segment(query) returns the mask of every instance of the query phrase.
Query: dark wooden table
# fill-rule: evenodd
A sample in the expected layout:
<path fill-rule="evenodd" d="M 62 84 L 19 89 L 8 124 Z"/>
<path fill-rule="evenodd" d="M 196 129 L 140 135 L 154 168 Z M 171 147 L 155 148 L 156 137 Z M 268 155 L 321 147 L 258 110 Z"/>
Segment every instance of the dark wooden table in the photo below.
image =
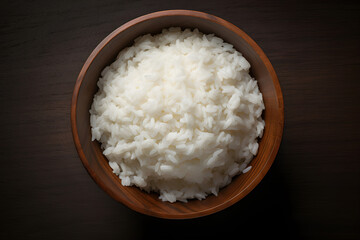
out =
<path fill-rule="evenodd" d="M 104 1 L 85 0 L 81 1 L 2 1 L 0 11 L 0 74 L 1 134 L 0 155 L 1 159 L 0 176 L 0 239 L 132 239 L 153 237 L 167 239 L 189 237 L 221 237 L 252 238 L 285 237 L 289 239 L 360 239 L 360 133 L 359 129 L 360 117 L 360 4 L 343 1 L 238 1 L 234 0 L 210 1 L 143 1 Z M 283 90 L 285 105 L 285 126 L 282 144 L 274 164 L 265 178 L 248 196 L 228 209 L 210 216 L 189 220 L 165 220 L 141 215 L 116 202 L 98 187 L 83 167 L 73 144 L 70 123 L 70 105 L 72 92 L 77 75 L 88 56 L 98 43 L 113 30 L 129 20 L 144 14 L 164 9 L 191 9 L 211 13 L 232 22 L 251 36 L 267 54 L 277 73 Z"/>

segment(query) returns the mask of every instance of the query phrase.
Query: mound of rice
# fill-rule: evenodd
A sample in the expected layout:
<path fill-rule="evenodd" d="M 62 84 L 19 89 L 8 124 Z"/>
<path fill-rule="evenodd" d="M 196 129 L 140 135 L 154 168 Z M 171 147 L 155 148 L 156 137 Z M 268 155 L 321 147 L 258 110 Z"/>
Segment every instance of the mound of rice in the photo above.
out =
<path fill-rule="evenodd" d="M 232 46 L 212 34 L 206 35 L 197 30 L 170 28 L 155 36 L 148 34 L 136 39 L 134 45 L 121 51 L 114 63 L 104 69 L 98 82 L 99 91 L 95 94 L 90 113 L 92 138 L 99 141 L 114 173 L 118 175 L 124 186 L 134 185 L 146 191 L 155 191 L 160 194 L 159 198 L 168 202 L 185 201 L 189 199 L 203 199 L 209 194 L 217 195 L 220 188 L 230 183 L 233 176 L 251 170 L 247 166 L 258 150 L 258 137 L 262 137 L 265 124 L 261 117 L 264 107 L 262 95 L 255 80 L 249 74 L 250 63 Z"/>

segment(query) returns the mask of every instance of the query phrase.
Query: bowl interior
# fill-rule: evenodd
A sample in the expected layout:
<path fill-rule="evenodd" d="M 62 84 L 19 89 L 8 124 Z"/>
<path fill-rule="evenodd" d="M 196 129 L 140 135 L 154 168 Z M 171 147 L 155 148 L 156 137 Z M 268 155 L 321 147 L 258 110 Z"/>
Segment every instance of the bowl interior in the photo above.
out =
<path fill-rule="evenodd" d="M 275 73 L 268 59 L 259 47 L 244 33 L 233 25 L 221 19 L 208 14 L 190 11 L 168 11 L 160 13 L 147 15 L 131 21 L 116 30 L 103 40 L 90 56 L 80 73 L 74 92 L 72 110 L 72 121 L 75 144 L 84 165 L 97 183 L 111 196 L 134 210 L 149 215 L 166 218 L 189 218 L 203 216 L 216 212 L 233 204 L 242 198 L 254 188 L 262 179 L 270 167 L 275 157 L 281 140 L 283 125 L 283 102 L 280 87 Z M 197 28 L 204 33 L 213 33 L 234 46 L 251 63 L 251 73 L 257 80 L 264 99 L 265 107 L 264 118 L 266 123 L 263 137 L 260 141 L 258 154 L 251 162 L 252 169 L 247 173 L 235 177 L 231 183 L 220 191 L 218 196 L 209 195 L 205 200 L 191 200 L 187 203 L 178 202 L 174 203 L 162 202 L 155 193 L 147 193 L 135 187 L 123 187 L 119 178 L 113 173 L 100 149 L 99 143 L 91 140 L 89 116 L 89 110 L 93 100 L 93 96 L 98 89 L 96 84 L 103 68 L 113 62 L 117 54 L 125 47 L 132 45 L 134 39 L 141 35 L 149 33 L 153 34 L 160 33 L 163 28 L 173 27 L 178 26 L 184 28 Z"/>

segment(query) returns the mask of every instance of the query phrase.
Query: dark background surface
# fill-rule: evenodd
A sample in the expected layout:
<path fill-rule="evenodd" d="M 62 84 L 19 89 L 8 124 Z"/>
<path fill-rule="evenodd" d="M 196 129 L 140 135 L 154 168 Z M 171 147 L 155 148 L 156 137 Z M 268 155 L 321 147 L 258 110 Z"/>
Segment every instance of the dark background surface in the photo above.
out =
<path fill-rule="evenodd" d="M 1 160 L 0 175 L 0 239 L 133 239 L 154 237 L 162 239 L 189 237 L 200 238 L 223 237 L 244 238 L 285 237 L 291 239 L 360 239 L 360 133 L 358 125 L 360 116 L 359 98 L 360 84 L 360 4 L 343 1 L 193 1 L 103 1 L 85 0 L 76 1 L 2 1 L 0 11 L 0 95 L 1 113 L 0 156 Z M 142 215 L 131 210 L 111 198 L 96 185 L 82 165 L 73 143 L 70 122 L 70 107 L 72 91 L 79 71 L 90 53 L 105 36 L 124 23 L 143 14 L 165 9 L 189 9 L 202 11 L 216 15 L 235 24 L 252 37 L 266 53 L 275 68 L 283 91 L 285 106 L 285 125 L 282 143 L 274 164 L 264 179 L 249 195 L 233 206 L 223 211 L 209 216 L 191 220 L 164 220 Z"/>

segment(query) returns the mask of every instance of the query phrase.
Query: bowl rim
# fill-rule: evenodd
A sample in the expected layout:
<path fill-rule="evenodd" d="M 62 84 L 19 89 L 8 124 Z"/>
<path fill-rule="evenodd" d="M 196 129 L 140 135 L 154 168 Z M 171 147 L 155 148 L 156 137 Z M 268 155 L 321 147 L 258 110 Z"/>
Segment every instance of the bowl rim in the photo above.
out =
<path fill-rule="evenodd" d="M 284 104 L 282 91 L 275 71 L 270 61 L 263 51 L 252 38 L 251 38 L 242 30 L 233 24 L 221 18 L 204 12 L 189 10 L 178 9 L 176 10 L 166 10 L 154 12 L 140 16 L 123 24 L 112 32 L 101 41 L 91 53 L 85 62 L 79 74 L 74 87 L 71 104 L 71 123 L 73 139 L 77 151 L 81 161 L 89 174 L 96 183 L 107 193 L 114 199 L 120 202 L 131 209 L 146 215 L 163 218 L 174 219 L 185 219 L 205 216 L 222 210 L 234 204 L 247 195 L 259 184 L 271 167 L 275 159 L 280 146 L 283 134 L 284 122 Z M 118 199 L 106 185 L 100 180 L 92 169 L 83 151 L 78 132 L 76 121 L 77 117 L 76 115 L 78 96 L 82 82 L 86 73 L 93 61 L 107 44 L 120 33 L 133 26 L 142 22 L 156 18 L 168 16 L 188 16 L 200 18 L 219 24 L 243 38 L 255 51 L 261 59 L 270 74 L 276 92 L 278 107 L 280 111 L 279 122 L 280 126 L 278 135 L 274 137 L 274 142 L 269 156 L 266 161 L 263 167 L 259 172 L 246 187 L 231 198 L 224 202 L 220 203 L 213 207 L 200 211 L 188 213 L 176 214 L 166 214 L 154 212 L 148 209 L 141 208 L 136 205 L 122 199 Z"/>

